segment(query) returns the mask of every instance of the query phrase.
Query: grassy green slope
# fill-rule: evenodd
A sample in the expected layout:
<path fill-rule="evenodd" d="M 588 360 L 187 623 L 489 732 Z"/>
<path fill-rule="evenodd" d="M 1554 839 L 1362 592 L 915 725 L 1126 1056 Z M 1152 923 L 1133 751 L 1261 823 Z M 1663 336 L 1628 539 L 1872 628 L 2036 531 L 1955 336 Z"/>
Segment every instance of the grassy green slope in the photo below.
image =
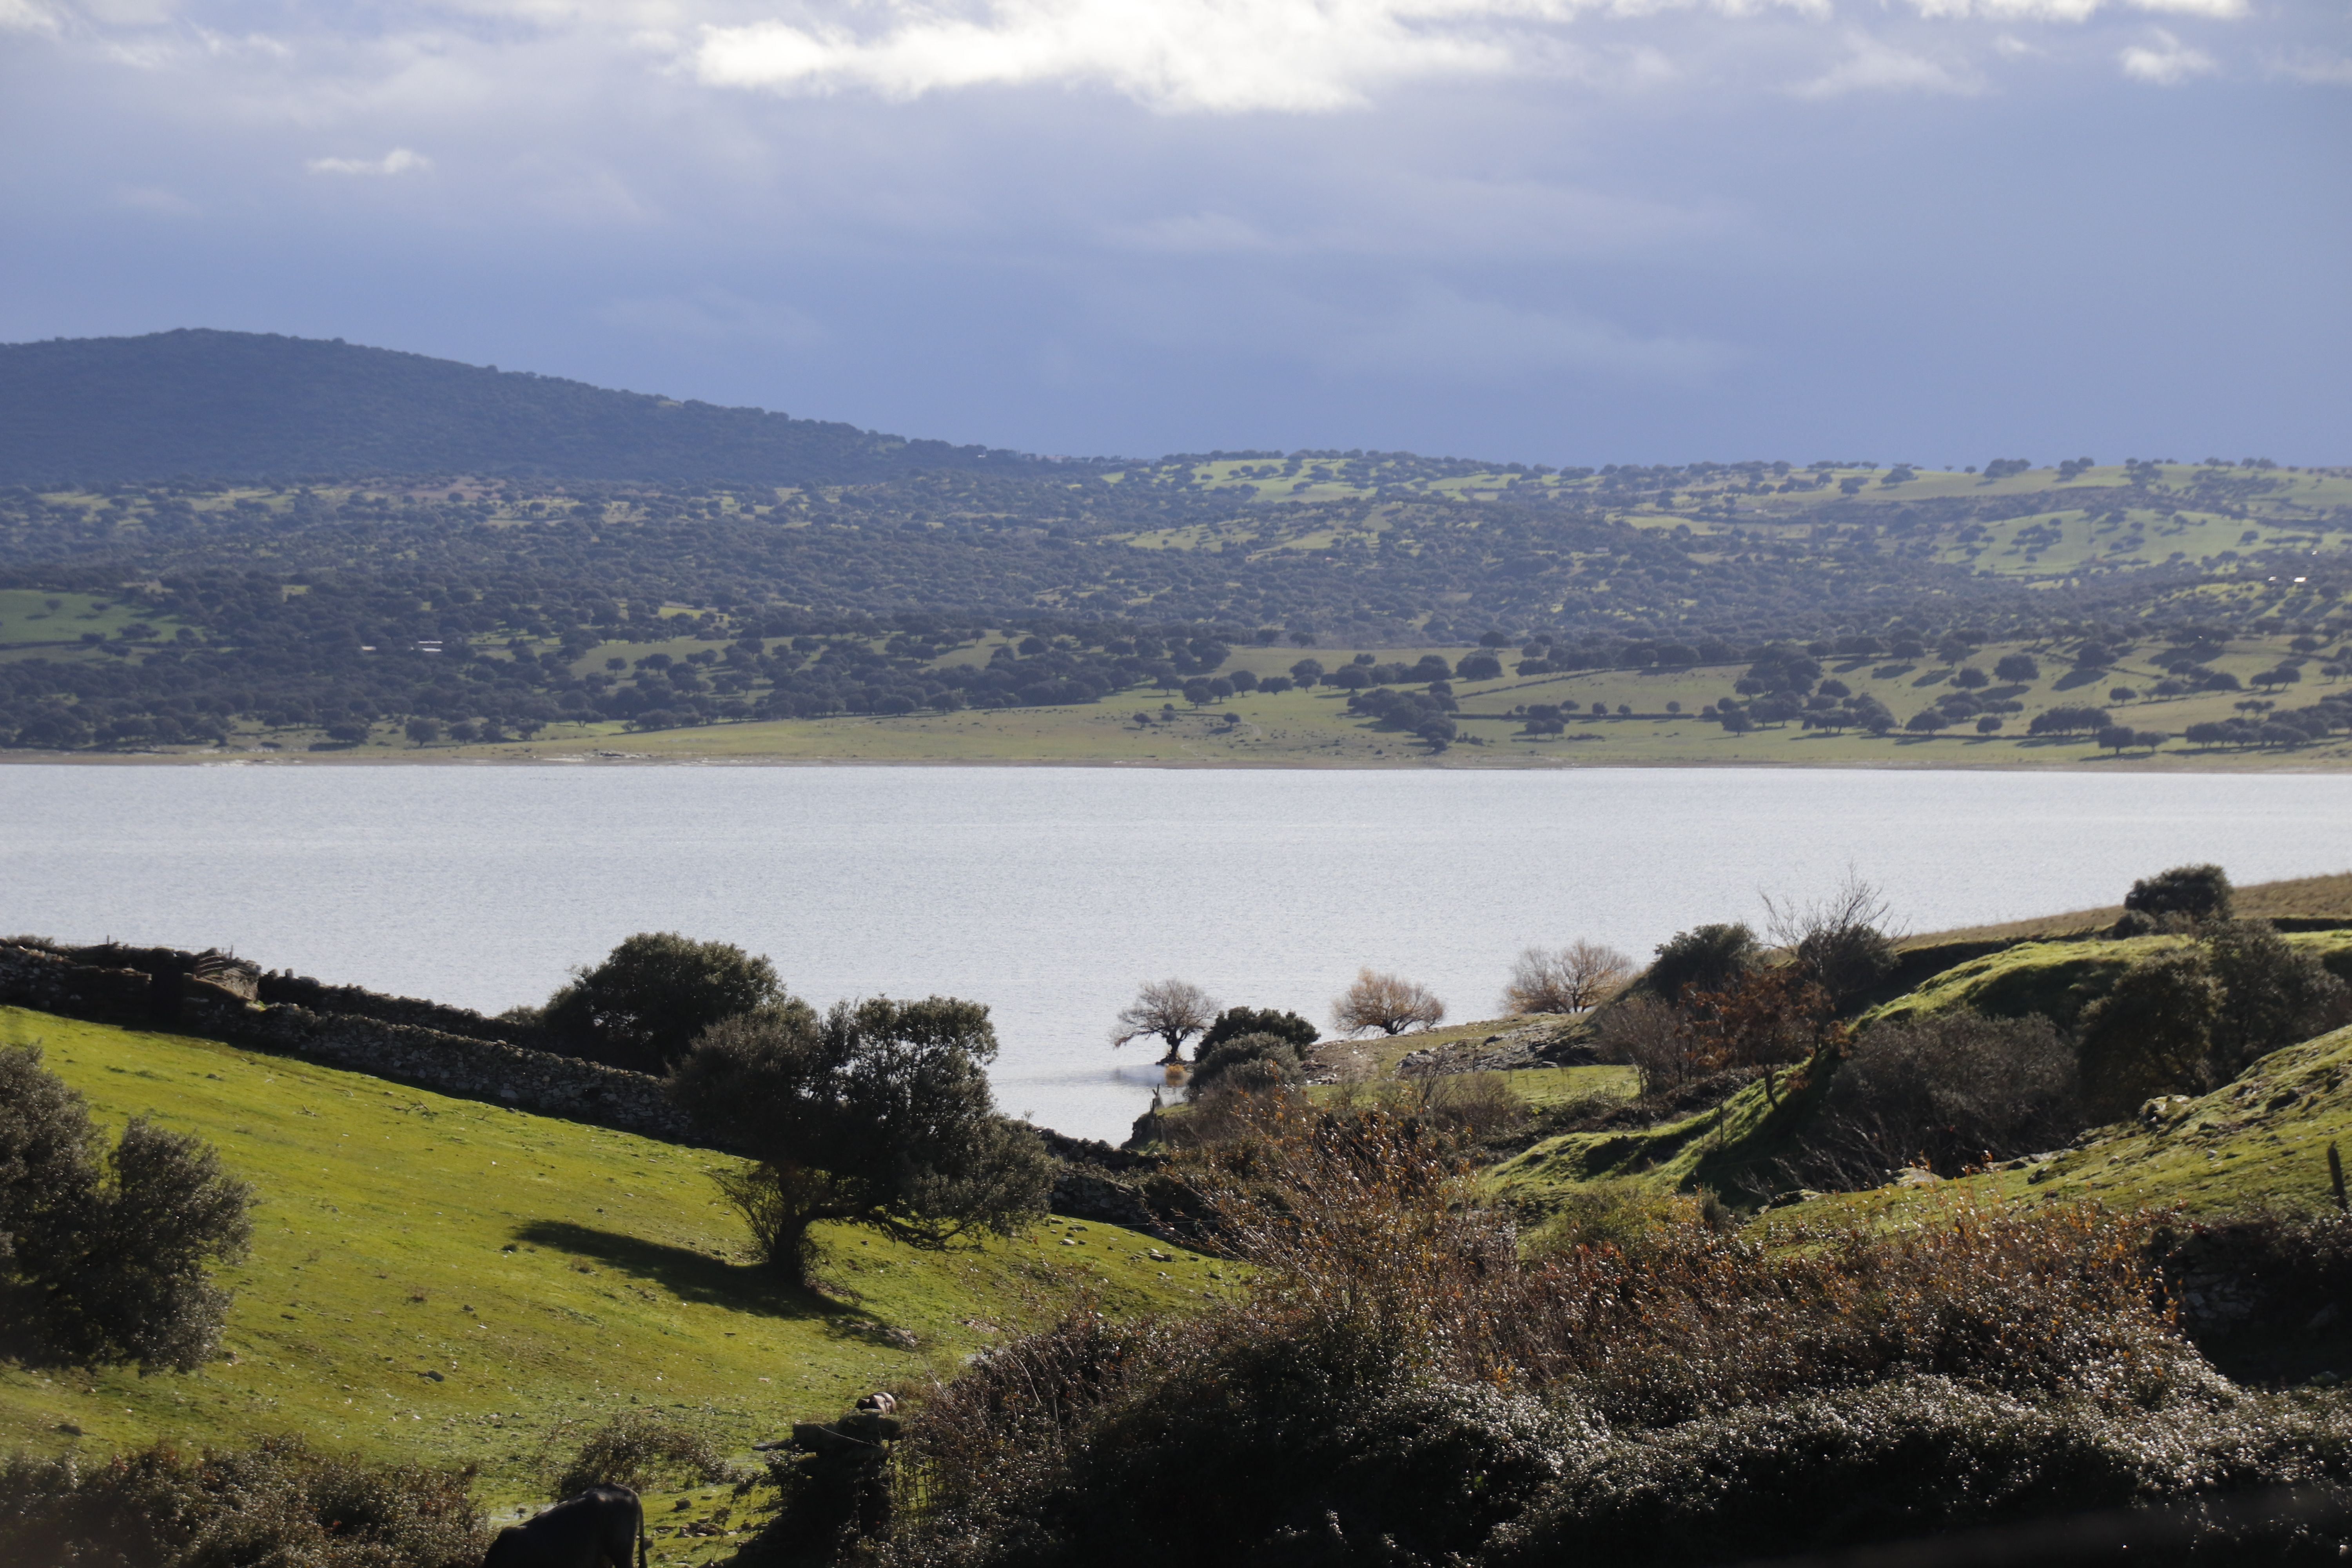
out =
<path fill-rule="evenodd" d="M 1718 1107 L 1636 1131 L 1568 1133 L 1546 1140 L 1495 1167 L 1486 1178 L 1492 1191 L 1527 1211 L 1540 1213 L 1578 1184 L 1601 1179 L 1633 1178 L 1663 1190 L 1711 1189 L 1742 1200 L 1768 1197 L 1788 1185 L 1776 1170 L 1827 1083 L 1826 1079 L 1770 1096 L 1760 1083 L 1739 1089 Z M 1858 1026 L 1962 1008 L 2000 1017 L 2043 1013 L 2067 1026 L 2129 966 L 2179 943 L 2178 937 L 2030 942 L 1955 966 L 1862 1017 Z M 2352 931 L 2290 933 L 2287 942 L 2318 954 L 2334 968 L 2352 967 Z"/>
<path fill-rule="evenodd" d="M 1825 1081 L 1809 1084 L 1779 1083 L 1770 1096 L 1760 1082 L 1741 1089 L 1719 1105 L 1639 1130 L 1564 1133 L 1539 1142 L 1487 1171 L 1484 1183 L 1489 1193 L 1527 1215 L 1540 1215 L 1580 1185 L 1603 1180 L 1632 1179 L 1662 1191 L 1685 1191 L 1703 1186 L 1739 1200 L 1767 1196 L 1785 1184 L 1773 1169 L 1817 1100 Z"/>
<path fill-rule="evenodd" d="M 1895 1218 L 1944 1198 L 1966 1194 L 2037 1202 L 2090 1200 L 2116 1207 L 2176 1206 L 2191 1215 L 2264 1208 L 2312 1212 L 2333 1205 L 2326 1152 L 2328 1143 L 2352 1140 L 2352 1028 L 2263 1057 L 2231 1083 L 2208 1095 L 2164 1101 L 2161 1112 L 2104 1129 L 2052 1159 L 2013 1161 L 1994 1171 L 1928 1185 L 1892 1187 L 1814 1200 L 1790 1211 L 1816 1218 L 1843 1214 L 1875 1219 Z"/>
<path fill-rule="evenodd" d="M 382 1080 L 204 1042 L 0 1008 L 0 1043 L 36 1043 L 110 1130 L 139 1112 L 215 1143 L 228 1167 L 259 1189 L 253 1255 L 226 1276 L 237 1296 L 226 1341 L 234 1358 L 187 1375 L 0 1369 L 0 1447 L 105 1449 L 150 1442 L 226 1443 L 289 1430 L 332 1449 L 480 1465 L 492 1499 L 530 1495 L 533 1458 L 549 1433 L 640 1405 L 692 1421 L 734 1451 L 799 1419 L 829 1417 L 863 1389 L 916 1384 L 1086 1288 L 1114 1311 L 1176 1306 L 1216 1288 L 1202 1261 L 1151 1262 L 1146 1238 L 1110 1226 L 1052 1225 L 983 1250 L 929 1256 L 840 1228 L 825 1235 L 831 1298 L 783 1289 L 743 1259 L 740 1226 L 716 1202 L 707 1173 L 727 1156 L 412 1089 Z"/>

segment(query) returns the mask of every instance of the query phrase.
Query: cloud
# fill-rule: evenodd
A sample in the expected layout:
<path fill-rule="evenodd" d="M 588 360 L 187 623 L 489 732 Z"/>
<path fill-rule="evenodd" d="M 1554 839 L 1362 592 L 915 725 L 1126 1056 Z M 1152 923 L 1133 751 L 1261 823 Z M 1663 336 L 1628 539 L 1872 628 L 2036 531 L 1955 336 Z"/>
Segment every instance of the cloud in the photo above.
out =
<path fill-rule="evenodd" d="M 1644 336 L 1578 311 L 1520 307 L 1503 301 L 1470 298 L 1447 287 L 1424 286 L 1401 309 L 1381 319 L 1324 337 L 1319 354 L 1331 369 L 1349 374 L 1383 373 L 1444 379 L 1468 379 L 1551 372 L 1598 373 L 1640 382 L 1682 385 L 1705 384 L 1736 363 L 1740 356 L 1731 345 L 1697 337 Z"/>
<path fill-rule="evenodd" d="M 428 171 L 434 166 L 430 159 L 407 148 L 396 147 L 380 160 L 371 160 L 333 157 L 315 158 L 308 161 L 306 167 L 312 174 L 348 176 L 394 176 L 408 173 Z"/>
<path fill-rule="evenodd" d="M 1910 0 L 1913 6 L 1922 16 L 1932 19 L 1981 18 L 2000 21 L 2072 23 L 2085 23 L 2102 11 L 2124 10 L 2225 20 L 2241 18 L 2249 15 L 2249 0 Z"/>
<path fill-rule="evenodd" d="M 253 56 L 275 61 L 291 60 L 293 51 L 283 42 L 264 34 L 249 33 L 240 37 L 232 37 L 198 26 L 194 31 L 208 53 L 216 57 Z"/>
<path fill-rule="evenodd" d="M 1790 89 L 1798 97 L 1821 100 L 1858 92 L 1929 93 L 1967 96 L 1984 91 L 1983 79 L 1966 68 L 1956 68 L 1923 56 L 1908 53 L 1858 31 L 1848 36 L 1848 57 L 1826 72 Z"/>
<path fill-rule="evenodd" d="M 2273 56 L 2265 62 L 2272 73 L 2312 84 L 2352 87 L 2352 58 L 2317 50 L 2305 49 Z"/>
<path fill-rule="evenodd" d="M 1772 9 L 1824 17 L 1829 0 L 978 0 L 978 7 L 958 15 L 895 4 L 888 26 L 864 34 L 835 22 L 768 20 L 704 27 L 688 60 L 693 74 L 707 84 L 812 95 L 858 89 L 899 101 L 958 89 L 1044 85 L 1105 87 L 1164 112 L 1323 112 L 1361 107 L 1372 87 L 1408 79 L 1501 76 L 1543 69 L 1552 58 L 1534 32 L 1589 14 L 1628 18 L 1697 8 L 1736 18 Z"/>
<path fill-rule="evenodd" d="M 2128 47 L 2118 57 L 2124 74 L 2137 80 L 2165 87 L 2175 86 L 2195 76 L 2210 74 L 2218 69 L 2216 62 L 2205 53 L 2188 47 L 2168 31 L 2156 29 L 2156 47 Z"/>
<path fill-rule="evenodd" d="M 59 20 L 52 11 L 32 0 L 0 0 L 0 32 L 29 33 L 55 37 L 61 31 Z"/>
<path fill-rule="evenodd" d="M 1432 258 L 1607 257 L 1650 253 L 1719 240 L 1739 225 L 1733 205 L 1717 200 L 1673 202 L 1521 180 L 1434 176 L 1392 167 L 1383 173 L 1383 198 L 1369 210 L 1336 192 L 1333 206 L 1304 211 L 1311 197 L 1292 188 L 1272 195 L 1250 186 L 1230 194 L 1267 210 L 1255 219 L 1219 207 L 1108 226 L 1100 231 L 1103 243 L 1114 250 L 1168 256 L 1293 258 L 1412 256 Z"/>

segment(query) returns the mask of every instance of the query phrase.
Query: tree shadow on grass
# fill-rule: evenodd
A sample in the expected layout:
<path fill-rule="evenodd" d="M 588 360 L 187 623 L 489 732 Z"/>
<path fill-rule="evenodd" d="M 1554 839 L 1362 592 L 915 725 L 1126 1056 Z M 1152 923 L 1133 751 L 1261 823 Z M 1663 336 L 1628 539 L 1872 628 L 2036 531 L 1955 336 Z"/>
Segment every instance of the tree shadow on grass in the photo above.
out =
<path fill-rule="evenodd" d="M 526 1222 L 512 1233 L 519 1241 L 586 1260 L 662 1286 L 680 1300 L 789 1319 L 831 1318 L 860 1309 L 815 1289 L 798 1287 L 760 1266 L 734 1264 L 688 1247 L 565 1221 L 541 1219 Z"/>

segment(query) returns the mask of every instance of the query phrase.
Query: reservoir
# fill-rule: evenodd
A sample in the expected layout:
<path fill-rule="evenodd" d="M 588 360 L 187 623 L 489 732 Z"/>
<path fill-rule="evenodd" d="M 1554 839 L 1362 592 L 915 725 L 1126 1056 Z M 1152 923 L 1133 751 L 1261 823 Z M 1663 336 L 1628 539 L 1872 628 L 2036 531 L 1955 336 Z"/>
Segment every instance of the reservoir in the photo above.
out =
<path fill-rule="evenodd" d="M 268 967 L 495 1012 L 546 994 L 631 931 L 671 930 L 767 954 L 793 992 L 820 1005 L 845 996 L 956 994 L 989 1004 L 1004 1048 L 993 1073 L 1003 1108 L 1073 1133 L 1118 1140 L 1150 1099 L 1152 1050 L 1107 1045 L 1114 1015 L 1142 981 L 1181 975 L 1231 1005 L 1291 1008 L 1324 1024 L 1331 997 L 1365 964 L 1432 985 L 1456 1020 L 1489 1016 L 1517 951 L 1590 936 L 1642 957 L 1675 930 L 1712 921 L 1760 921 L 1759 895 L 1818 896 L 1853 870 L 1884 889 L 1904 930 L 1921 931 L 2117 901 L 2134 878 L 2182 861 L 2218 860 L 2242 883 L 2352 868 L 2352 778 L 2335 775 L 1685 769 L 1486 773 L 909 767 L 230 766 L 0 767 L 0 927 L 64 939 L 227 948 Z"/>

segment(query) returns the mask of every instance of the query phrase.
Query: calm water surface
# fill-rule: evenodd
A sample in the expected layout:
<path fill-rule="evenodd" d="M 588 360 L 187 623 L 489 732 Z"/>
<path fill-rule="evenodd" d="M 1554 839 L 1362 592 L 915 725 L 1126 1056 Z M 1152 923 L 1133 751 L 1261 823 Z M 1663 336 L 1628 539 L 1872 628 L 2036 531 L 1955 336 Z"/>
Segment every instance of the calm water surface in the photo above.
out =
<path fill-rule="evenodd" d="M 2184 860 L 2217 860 L 2248 881 L 2352 866 L 2352 780 L 2329 776 L 1648 770 L 1471 773 L 998 768 L 230 767 L 0 766 L 0 927 L 68 938 L 231 947 L 268 966 L 494 1011 L 546 996 L 574 965 L 643 929 L 726 939 L 768 955 L 803 997 L 948 993 L 990 1003 L 1005 1047 L 994 1075 L 1004 1108 L 1073 1132 L 1118 1139 L 1150 1096 L 1149 1052 L 1107 1047 L 1111 1017 L 1141 980 L 1181 973 L 1231 1003 L 1291 1007 L 1317 1020 L 1360 964 L 1391 967 L 1433 985 L 1458 1018 L 1491 1015 L 1511 956 L 1525 945 L 1591 935 L 1639 954 L 1687 924 L 1759 915 L 1758 893 L 1818 894 L 1853 868 L 1885 888 L 1908 929 L 1927 930 L 2114 901 L 2135 876 Z"/>

